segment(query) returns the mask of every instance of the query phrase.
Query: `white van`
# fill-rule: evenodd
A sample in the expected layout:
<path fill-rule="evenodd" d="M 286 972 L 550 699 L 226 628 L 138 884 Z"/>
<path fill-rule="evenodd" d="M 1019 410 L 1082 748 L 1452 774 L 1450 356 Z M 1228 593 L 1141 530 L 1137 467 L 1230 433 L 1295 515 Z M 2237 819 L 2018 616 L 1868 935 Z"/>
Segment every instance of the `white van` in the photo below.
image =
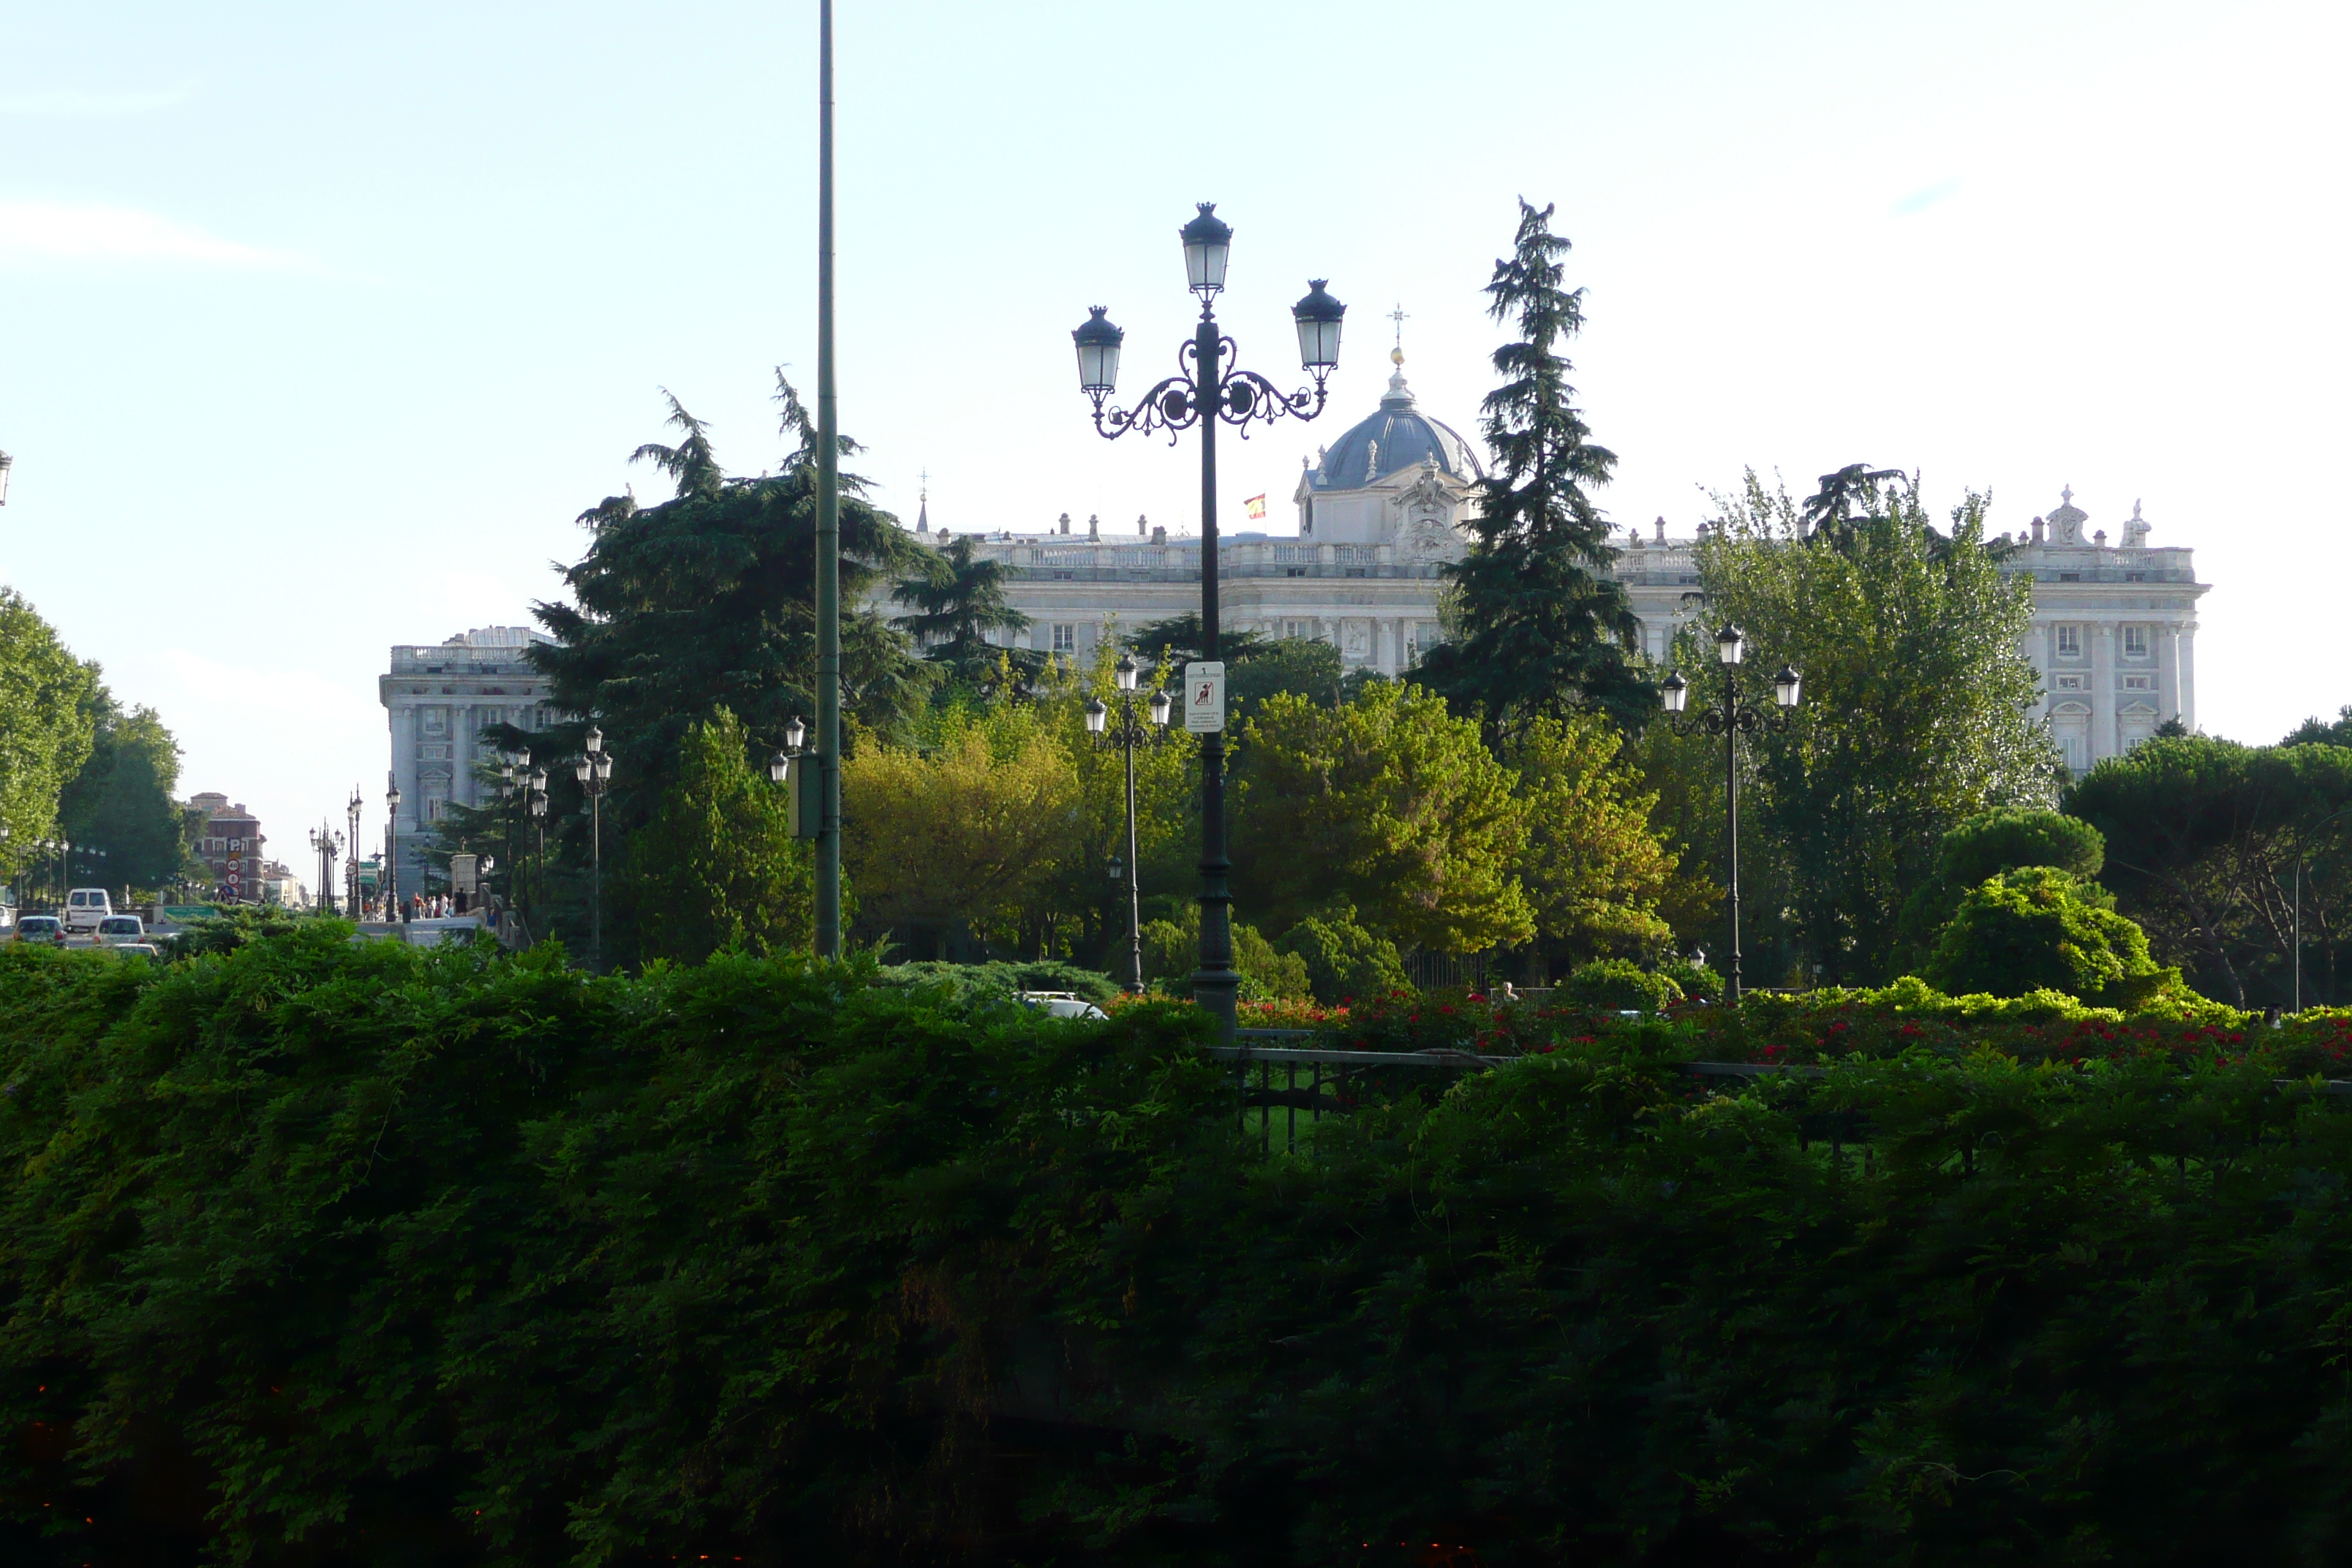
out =
<path fill-rule="evenodd" d="M 113 912 L 108 891 L 100 887 L 71 889 L 64 912 L 64 925 L 68 933 L 93 931 L 100 922 Z"/>

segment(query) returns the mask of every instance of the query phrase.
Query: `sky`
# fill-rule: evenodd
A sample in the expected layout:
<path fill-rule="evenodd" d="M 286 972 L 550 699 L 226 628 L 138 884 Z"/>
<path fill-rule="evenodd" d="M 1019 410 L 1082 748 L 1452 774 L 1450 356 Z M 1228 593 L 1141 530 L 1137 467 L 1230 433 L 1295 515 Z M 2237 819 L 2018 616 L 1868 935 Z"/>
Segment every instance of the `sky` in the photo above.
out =
<path fill-rule="evenodd" d="M 1068 332 L 1097 303 L 1128 331 L 1125 391 L 1167 374 L 1191 320 L 1175 230 L 1205 200 L 1236 229 L 1223 319 L 1250 368 L 1298 381 L 1287 309 L 1316 276 L 1352 308 L 1328 415 L 1221 444 L 1223 527 L 1259 492 L 1283 531 L 1301 458 L 1373 407 L 1398 331 L 1423 409 L 1472 435 L 1501 332 L 1480 293 L 1526 200 L 1554 206 L 1589 323 L 1571 349 L 1580 406 L 1622 465 L 1600 500 L 1615 521 L 1690 530 L 1749 466 L 1806 494 L 1815 476 L 1853 460 L 1915 470 L 1937 505 L 1989 489 L 1996 532 L 2055 507 L 2062 485 L 2111 533 L 2140 501 L 2157 543 L 2194 546 L 2200 581 L 2197 717 L 2206 731 L 2259 742 L 2352 700 L 2335 637 L 2352 545 L 2341 479 L 2352 312 L 2344 284 L 2352 6 L 2284 3 L 1580 3 L 838 4 L 840 412 L 881 505 L 955 529 L 1199 525 L 1194 450 L 1097 437 L 1076 387 Z M 586 543 L 576 515 L 625 486 L 667 493 L 629 451 L 662 435 L 663 387 L 706 421 L 732 471 L 775 464 L 774 374 L 814 381 L 815 5 L 411 2 L 402 6 L 8 2 L 0 61 L 0 446 L 16 459 L 0 524 L 0 571 L 130 702 L 156 707 L 184 746 L 184 791 L 218 790 L 255 809 L 281 855 L 361 786 L 375 836 L 389 742 L 375 684 L 392 647 L 527 619 Z"/>

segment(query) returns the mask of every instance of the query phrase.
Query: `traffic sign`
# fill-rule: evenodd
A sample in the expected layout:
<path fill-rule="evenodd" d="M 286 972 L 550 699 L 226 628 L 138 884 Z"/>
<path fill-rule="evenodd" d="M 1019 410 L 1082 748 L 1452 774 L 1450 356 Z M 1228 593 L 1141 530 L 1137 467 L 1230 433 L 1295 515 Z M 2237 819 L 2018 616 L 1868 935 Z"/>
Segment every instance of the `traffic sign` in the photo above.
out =
<path fill-rule="evenodd" d="M 1225 729 L 1225 665 L 1221 661 L 1189 662 L 1185 667 L 1184 728 L 1191 732 L 1216 732 Z"/>

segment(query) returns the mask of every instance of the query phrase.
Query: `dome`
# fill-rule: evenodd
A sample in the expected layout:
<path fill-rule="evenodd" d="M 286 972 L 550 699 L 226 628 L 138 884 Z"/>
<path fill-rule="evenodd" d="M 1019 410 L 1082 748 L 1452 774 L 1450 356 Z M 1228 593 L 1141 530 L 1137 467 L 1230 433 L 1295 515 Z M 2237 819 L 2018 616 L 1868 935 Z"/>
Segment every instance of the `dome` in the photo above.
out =
<path fill-rule="evenodd" d="M 1459 479 L 1482 479 L 1484 470 L 1469 444 L 1452 428 L 1416 411 L 1416 399 L 1405 383 L 1400 361 L 1376 413 L 1349 429 L 1326 450 L 1311 479 L 1316 490 L 1350 490 L 1363 488 L 1384 476 L 1416 466 L 1432 458 L 1440 470 Z"/>

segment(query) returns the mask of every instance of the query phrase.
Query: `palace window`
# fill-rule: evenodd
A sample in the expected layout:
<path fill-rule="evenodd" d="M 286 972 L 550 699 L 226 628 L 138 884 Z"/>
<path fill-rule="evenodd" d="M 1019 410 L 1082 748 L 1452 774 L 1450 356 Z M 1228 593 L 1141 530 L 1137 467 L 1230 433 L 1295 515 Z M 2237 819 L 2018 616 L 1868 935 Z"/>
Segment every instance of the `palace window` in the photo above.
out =
<path fill-rule="evenodd" d="M 2123 678 L 2123 688 L 2129 691 L 2152 691 L 2154 684 L 2153 676 L 2145 675 L 2127 675 Z"/>
<path fill-rule="evenodd" d="M 2053 678 L 2053 689 L 2061 691 L 2080 691 L 2084 686 L 2084 678 L 2078 675 L 2061 674 Z"/>
<path fill-rule="evenodd" d="M 1076 625 L 1071 623 L 1056 623 L 1052 626 L 1052 651 L 1058 653 L 1070 653 L 1075 651 L 1076 640 Z"/>
<path fill-rule="evenodd" d="M 2074 626 L 2065 625 L 2055 627 L 2055 643 L 2058 658 L 2072 658 L 2081 657 L 2080 628 Z"/>
<path fill-rule="evenodd" d="M 2083 580 L 2080 572 L 2061 572 L 2058 575 L 2057 580 L 2062 583 L 2079 583 Z"/>
<path fill-rule="evenodd" d="M 2143 626 L 2126 626 L 2123 630 L 2123 652 L 2126 658 L 2145 658 L 2148 657 L 2149 647 L 2147 627 Z"/>
<path fill-rule="evenodd" d="M 1056 571 L 1052 574 L 1055 580 L 1070 581 L 1075 579 L 1075 573 L 1070 571 Z"/>
<path fill-rule="evenodd" d="M 1285 568 L 1285 576 L 1291 578 L 1302 578 L 1307 575 L 1307 568 L 1297 566 Z"/>

